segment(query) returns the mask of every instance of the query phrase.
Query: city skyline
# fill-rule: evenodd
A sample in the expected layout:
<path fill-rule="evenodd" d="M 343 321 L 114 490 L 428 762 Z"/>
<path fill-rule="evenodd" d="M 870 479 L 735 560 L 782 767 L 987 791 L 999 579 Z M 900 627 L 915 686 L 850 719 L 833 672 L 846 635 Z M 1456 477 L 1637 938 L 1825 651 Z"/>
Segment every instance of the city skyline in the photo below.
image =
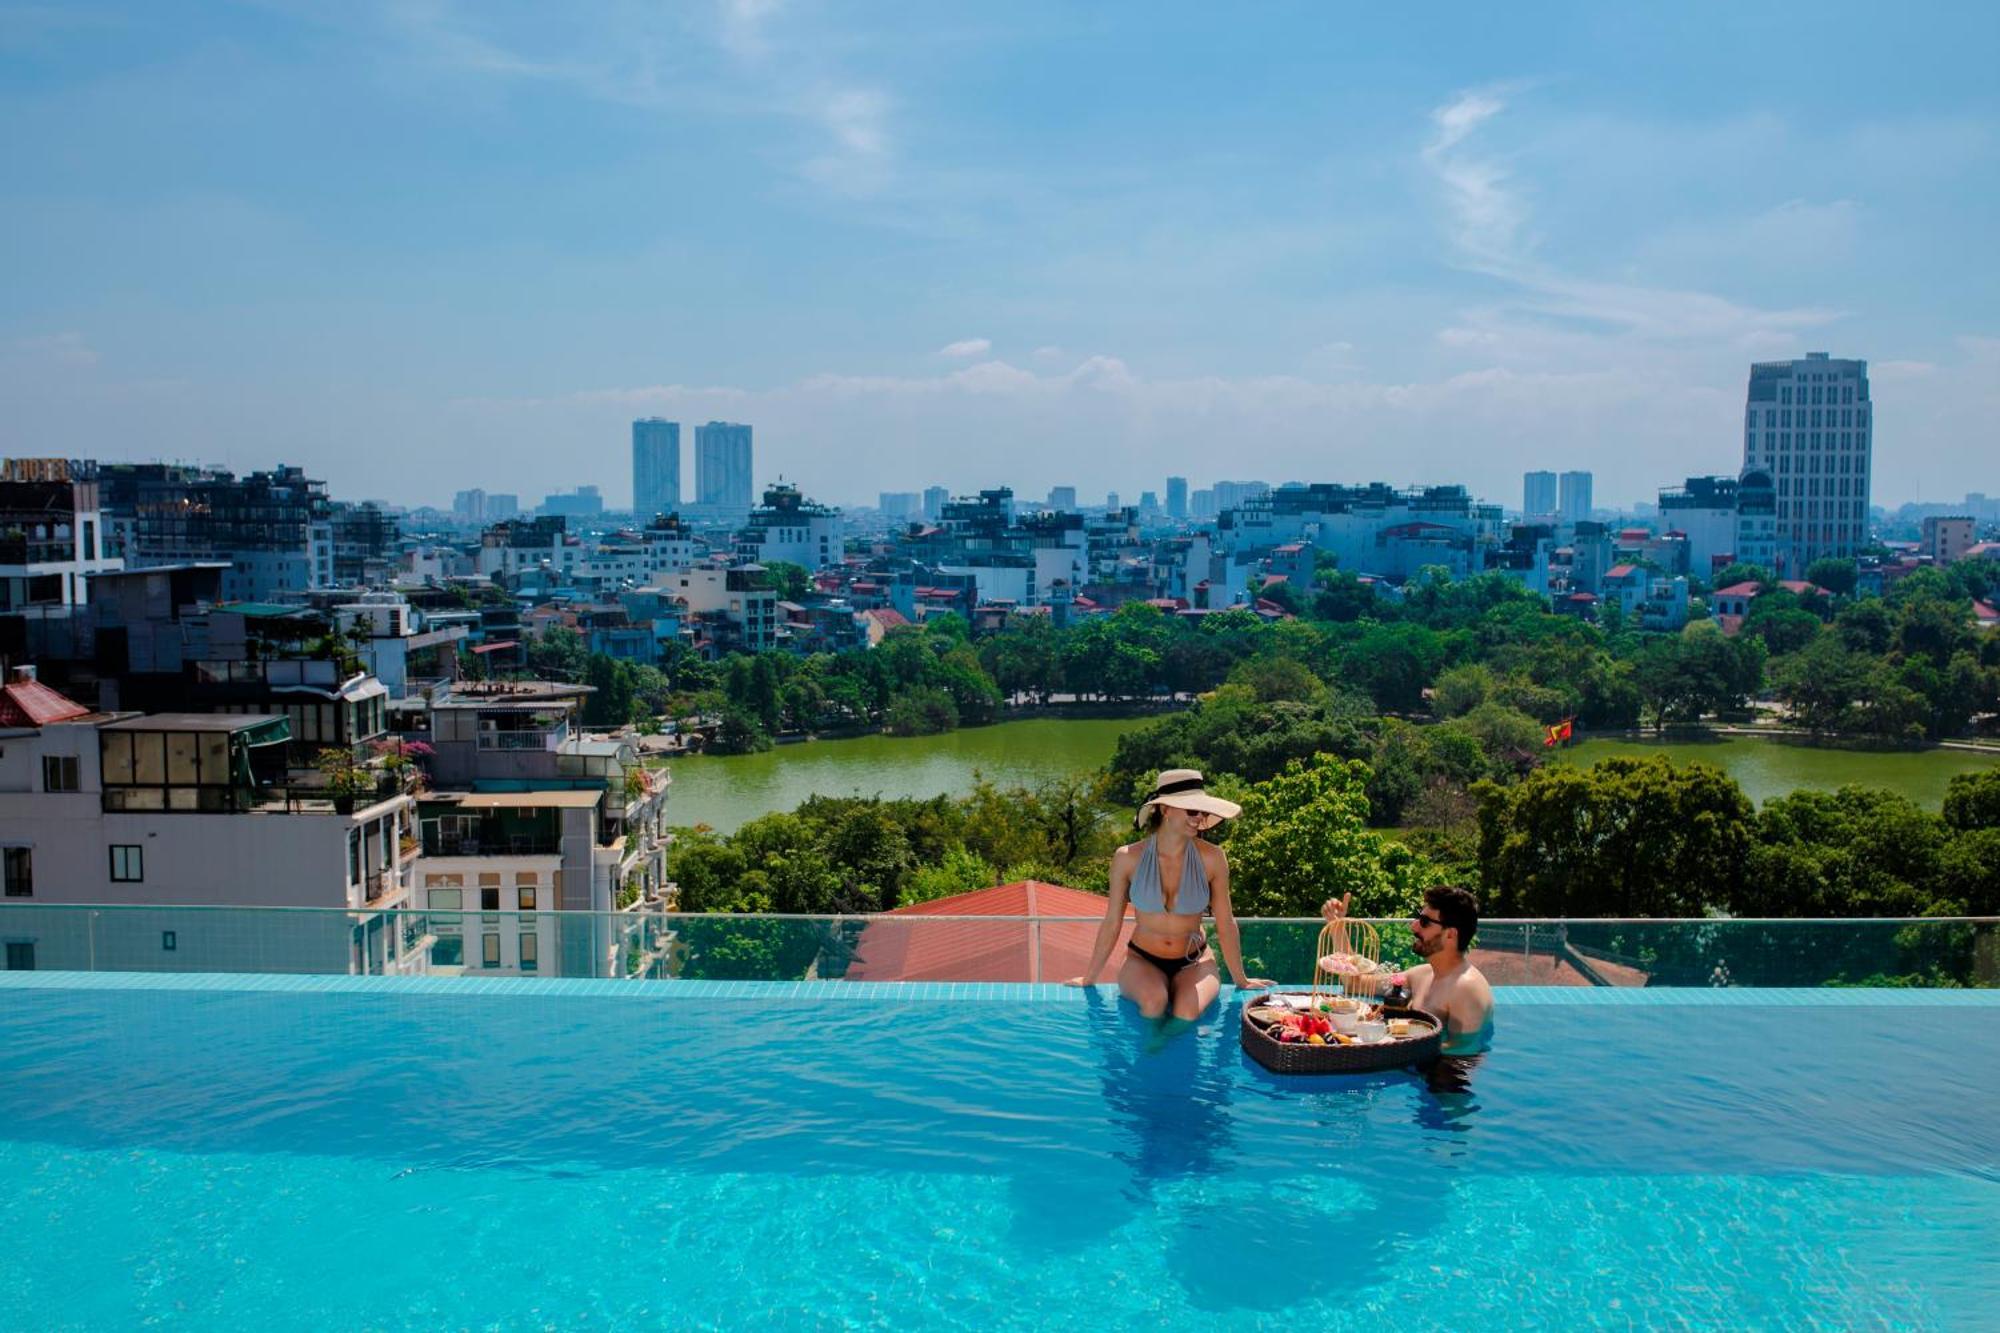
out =
<path fill-rule="evenodd" d="M 924 479 L 964 492 L 991 482 L 990 454 L 1023 494 L 1067 484 L 1090 496 L 1168 475 L 1233 475 L 1464 483 L 1485 496 L 1511 497 L 1529 469 L 1588 468 L 1607 502 L 1640 500 L 1684 473 L 1735 470 L 1745 368 L 1818 351 L 1869 361 L 1880 411 L 1873 499 L 1884 504 L 2000 489 L 1986 462 L 2000 400 L 2000 280 L 1961 260 L 1994 225 L 2000 117 L 1981 65 L 2000 20 L 1978 8 L 1878 20 L 1857 6 L 1592 17 L 1567 5 L 1458 16 L 1282 10 L 1237 16 L 1044 6 L 936 10 L 920 29 L 880 16 L 740 0 L 661 16 L 587 4 L 562 18 L 450 5 L 265 6 L 180 14 L 118 2 L 10 15 L 0 97 L 16 129 L 0 350 L 8 454 L 211 461 L 244 471 L 292 459 L 345 493 L 432 504 L 473 482 L 540 496 L 595 479 L 621 505 L 634 417 L 751 422 L 760 474 L 850 502 Z M 1226 102 L 1187 95 L 1195 74 L 1232 90 Z"/>

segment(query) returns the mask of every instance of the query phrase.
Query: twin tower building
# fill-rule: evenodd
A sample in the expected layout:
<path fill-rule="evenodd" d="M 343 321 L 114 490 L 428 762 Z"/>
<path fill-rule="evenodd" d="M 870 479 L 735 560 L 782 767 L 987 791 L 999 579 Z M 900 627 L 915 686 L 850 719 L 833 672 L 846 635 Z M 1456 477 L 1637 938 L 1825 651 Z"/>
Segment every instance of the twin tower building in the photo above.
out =
<path fill-rule="evenodd" d="M 718 517 L 748 513 L 752 504 L 753 474 L 751 425 L 713 421 L 695 428 L 695 493 L 691 506 L 698 512 Z M 645 418 L 632 423 L 632 452 L 634 511 L 642 523 L 654 516 L 683 509 L 680 423 L 659 418 Z"/>

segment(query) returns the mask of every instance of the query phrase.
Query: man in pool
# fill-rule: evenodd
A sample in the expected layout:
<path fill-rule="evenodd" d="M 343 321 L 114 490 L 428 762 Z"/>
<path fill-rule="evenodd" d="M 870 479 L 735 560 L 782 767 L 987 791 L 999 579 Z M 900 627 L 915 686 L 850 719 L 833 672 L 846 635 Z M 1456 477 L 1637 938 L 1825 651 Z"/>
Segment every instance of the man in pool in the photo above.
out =
<path fill-rule="evenodd" d="M 1462 1053 L 1481 1048 L 1490 1032 L 1493 1003 L 1492 989 L 1484 976 L 1466 957 L 1478 926 L 1478 903 L 1471 893 L 1461 888 L 1440 886 L 1426 890 L 1423 909 L 1410 920 L 1414 951 L 1426 961 L 1408 971 L 1412 1007 L 1437 1015 L 1445 1024 L 1444 1054 Z M 1329 899 L 1323 906 L 1323 916 L 1332 921 L 1346 913 L 1348 899 Z"/>

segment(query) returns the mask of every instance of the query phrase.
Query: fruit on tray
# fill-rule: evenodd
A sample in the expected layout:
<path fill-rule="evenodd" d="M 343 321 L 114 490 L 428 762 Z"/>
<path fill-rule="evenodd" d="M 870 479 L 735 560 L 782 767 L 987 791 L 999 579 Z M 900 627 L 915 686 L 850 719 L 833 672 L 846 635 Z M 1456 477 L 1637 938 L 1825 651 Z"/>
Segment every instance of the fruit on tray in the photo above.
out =
<path fill-rule="evenodd" d="M 1319 966 L 1323 971 L 1336 975 L 1367 975 L 1379 970 L 1380 964 L 1359 954 L 1351 953 L 1330 953 L 1319 958 Z"/>

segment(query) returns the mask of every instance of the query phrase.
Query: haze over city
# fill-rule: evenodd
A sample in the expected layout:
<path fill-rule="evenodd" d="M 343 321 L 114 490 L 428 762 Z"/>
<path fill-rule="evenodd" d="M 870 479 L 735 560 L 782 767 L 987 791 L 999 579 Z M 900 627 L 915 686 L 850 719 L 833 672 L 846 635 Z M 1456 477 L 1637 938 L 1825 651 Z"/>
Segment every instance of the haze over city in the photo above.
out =
<path fill-rule="evenodd" d="M 759 485 L 780 474 L 832 504 L 930 484 L 1139 492 L 1167 476 L 1445 483 L 1516 504 L 1524 469 L 1590 468 L 1601 504 L 1646 499 L 1687 473 L 1737 469 L 1748 364 L 1821 350 L 1870 361 L 1876 407 L 1876 504 L 1989 490 L 2000 382 L 2000 296 L 1990 264 L 1966 265 L 1996 231 L 1995 13 L 1987 7 L 1938 6 L 1883 26 L 1876 6 L 1684 7 L 1657 15 L 1558 5 L 1404 13 L 1347 5 L 934 7 L 916 32 L 902 10 L 742 0 L 711 6 L 267 3 L 235 5 L 80 4 L 0 12 L 0 102 L 10 123 L 0 348 L 6 453 L 302 466 L 340 493 L 437 504 L 468 483 L 536 495 L 589 482 L 628 502 L 630 422 L 641 415 L 754 424 Z"/>

